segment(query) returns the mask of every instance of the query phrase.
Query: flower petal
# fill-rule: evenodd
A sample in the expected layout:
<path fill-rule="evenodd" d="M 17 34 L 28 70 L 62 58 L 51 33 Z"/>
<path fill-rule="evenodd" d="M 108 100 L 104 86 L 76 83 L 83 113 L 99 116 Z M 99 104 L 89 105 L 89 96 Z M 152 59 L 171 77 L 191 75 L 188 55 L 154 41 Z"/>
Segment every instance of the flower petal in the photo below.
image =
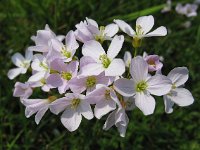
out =
<path fill-rule="evenodd" d="M 47 106 L 45 107 L 44 107 L 38 111 L 36 115 L 35 116 L 35 121 L 37 125 L 38 125 L 40 121 L 48 109 L 48 106 Z"/>
<path fill-rule="evenodd" d="M 25 58 L 26 60 L 31 61 L 33 58 L 33 51 L 29 51 L 28 48 L 25 53 Z"/>
<path fill-rule="evenodd" d="M 130 73 L 134 81 L 134 82 L 139 83 L 137 82 L 145 81 L 147 79 L 148 73 L 148 65 L 146 61 L 140 56 L 137 56 L 131 60 L 130 71 Z"/>
<path fill-rule="evenodd" d="M 147 90 L 152 94 L 157 96 L 161 96 L 166 94 L 169 93 L 170 89 L 171 90 L 172 83 L 171 82 L 166 76 L 157 74 L 158 75 L 155 75 L 148 80 L 147 83 L 148 85 Z"/>
<path fill-rule="evenodd" d="M 122 59 L 113 59 L 113 60 L 109 66 L 105 71 L 105 76 L 121 76 L 125 71 L 125 65 Z"/>
<path fill-rule="evenodd" d="M 82 118 L 81 114 L 77 112 L 73 109 L 72 109 L 69 107 L 67 107 L 63 114 L 61 116 L 61 121 L 64 126 L 71 132 L 75 131 L 79 126 L 81 122 Z"/>
<path fill-rule="evenodd" d="M 104 71 L 105 70 L 102 65 L 103 64 L 95 63 L 91 63 L 83 67 L 81 71 L 80 76 L 87 76 L 94 75 L 98 75 Z"/>
<path fill-rule="evenodd" d="M 63 84 L 60 74 L 50 74 L 46 80 L 46 82 L 49 86 L 50 85 L 54 87 L 58 87 L 62 85 Z"/>
<path fill-rule="evenodd" d="M 94 116 L 90 105 L 86 100 L 82 100 L 80 106 L 80 111 L 81 113 L 86 119 L 91 120 Z"/>
<path fill-rule="evenodd" d="M 174 86 L 178 86 L 177 87 L 182 85 L 187 81 L 189 76 L 188 75 L 189 72 L 187 68 L 185 67 L 177 67 L 175 68 L 169 72 L 170 73 L 166 76 L 172 81 L 172 83 L 176 85 Z"/>
<path fill-rule="evenodd" d="M 118 25 L 121 30 L 127 34 L 132 37 L 135 33 L 135 32 L 130 25 L 128 25 L 125 21 L 121 20 L 117 20 L 119 19 L 113 21 Z"/>
<path fill-rule="evenodd" d="M 144 35 L 150 31 L 154 25 L 154 17 L 151 15 L 147 16 L 145 16 L 139 17 L 136 21 L 136 27 L 139 26 L 141 27 Z"/>
<path fill-rule="evenodd" d="M 102 55 L 106 53 L 105 52 L 103 48 L 99 42 L 95 41 L 89 41 L 85 43 L 82 48 L 82 54 L 85 56 L 89 56 L 95 60 L 96 62 L 100 62 L 99 58 L 101 54 Z"/>
<path fill-rule="evenodd" d="M 167 96 L 175 103 L 180 106 L 188 106 L 192 104 L 193 104 L 194 100 L 193 96 L 192 95 L 189 90 L 188 90 L 184 88 L 177 88 L 173 90 L 172 89 L 172 94 Z"/>
<path fill-rule="evenodd" d="M 21 65 L 25 59 L 20 53 L 15 53 L 11 58 L 12 62 L 18 67 L 21 67 Z"/>
<path fill-rule="evenodd" d="M 158 36 L 166 36 L 167 35 L 167 31 L 166 27 L 162 26 L 160 27 L 159 27 L 153 31 L 143 36 L 143 37 L 147 37 Z"/>
<path fill-rule="evenodd" d="M 71 32 L 70 30 L 66 36 L 66 37 L 65 41 L 66 39 L 65 43 L 67 47 L 70 51 L 73 50 L 77 49 L 79 46 L 78 42 L 77 42 L 73 31 L 71 29 Z"/>
<path fill-rule="evenodd" d="M 101 117 L 105 115 L 111 111 L 115 109 L 116 109 L 116 104 L 115 102 L 111 100 L 106 100 L 104 99 L 102 100 L 96 103 L 98 104 L 95 105 L 94 112 L 95 116 L 97 119 L 101 119 Z"/>
<path fill-rule="evenodd" d="M 125 78 L 120 78 L 122 79 L 119 79 L 114 82 L 114 89 L 119 93 L 124 96 L 129 97 L 134 95 L 135 93 L 134 89 L 135 89 L 133 80 L 129 80 Z"/>
<path fill-rule="evenodd" d="M 115 124 L 115 118 L 116 110 L 114 111 L 113 112 L 109 114 L 108 118 L 107 118 L 105 123 L 103 127 L 103 129 L 107 131 L 109 129 Z"/>
<path fill-rule="evenodd" d="M 28 80 L 28 82 L 35 82 L 41 80 L 43 77 L 44 79 L 44 77 L 46 73 L 45 71 L 40 71 L 42 72 L 38 72 L 32 75 Z"/>
<path fill-rule="evenodd" d="M 165 108 L 165 112 L 168 113 L 168 114 L 173 112 L 173 108 L 172 108 L 174 104 L 173 100 L 172 102 L 171 99 L 166 95 L 164 96 L 163 96 Z"/>
<path fill-rule="evenodd" d="M 147 95 L 142 92 L 138 93 L 137 93 L 135 97 L 135 105 L 142 111 L 144 115 L 148 115 L 153 114 L 155 107 L 155 100 L 151 95 Z"/>
<path fill-rule="evenodd" d="M 18 76 L 20 73 L 21 75 L 22 69 L 23 68 L 13 68 L 15 69 L 10 69 L 7 74 L 8 78 L 11 80 Z"/>
<path fill-rule="evenodd" d="M 117 33 L 119 29 L 118 25 L 111 23 L 113 24 L 110 24 L 105 27 L 105 31 L 103 32 L 107 35 L 105 36 L 112 37 Z"/>
<path fill-rule="evenodd" d="M 124 36 L 120 35 L 122 36 L 118 36 L 116 35 L 113 39 L 111 43 L 107 52 L 107 55 L 109 59 L 113 60 L 118 54 L 122 47 L 124 40 Z"/>

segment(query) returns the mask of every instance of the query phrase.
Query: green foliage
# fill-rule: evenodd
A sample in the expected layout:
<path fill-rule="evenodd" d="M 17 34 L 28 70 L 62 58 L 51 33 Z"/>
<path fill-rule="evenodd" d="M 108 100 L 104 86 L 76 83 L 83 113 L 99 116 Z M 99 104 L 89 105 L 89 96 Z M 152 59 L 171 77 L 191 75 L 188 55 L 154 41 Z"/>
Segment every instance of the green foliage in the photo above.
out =
<path fill-rule="evenodd" d="M 153 1 L 142 0 L 138 1 L 116 0 L 103 1 L 87 0 L 88 1 L 77 0 L 1 0 L 0 5 L 0 64 L 1 68 L 0 79 L 0 116 L 1 120 L 0 145 L 3 149 L 11 150 L 26 149 L 48 149 L 53 150 L 68 149 L 79 150 L 98 149 L 102 150 L 107 149 L 121 149 L 126 150 L 139 149 L 155 149 L 170 150 L 174 149 L 187 150 L 200 150 L 200 106 L 200 77 L 199 73 L 200 67 L 200 16 L 191 19 L 178 15 L 173 11 L 166 14 L 161 14 L 160 11 L 163 5 L 164 1 L 152 0 Z M 141 15 L 147 15 L 152 13 L 155 17 L 155 26 L 165 25 L 170 31 L 168 36 L 160 38 L 148 38 L 143 41 L 143 46 L 138 53 L 141 54 L 143 49 L 149 53 L 154 53 L 161 55 L 165 58 L 164 62 L 165 66 L 163 71 L 165 74 L 175 67 L 180 66 L 185 66 L 189 68 L 190 72 L 190 78 L 186 86 L 192 93 L 195 99 L 195 103 L 189 107 L 174 107 L 174 113 L 168 115 L 164 113 L 163 101 L 162 98 L 157 98 L 157 105 L 155 113 L 153 115 L 146 117 L 137 109 L 128 113 L 130 120 L 125 139 L 120 137 L 115 127 L 106 132 L 102 130 L 106 117 L 101 120 L 94 119 L 91 121 L 83 120 L 78 130 L 72 133 L 68 132 L 62 125 L 58 116 L 54 116 L 49 111 L 44 117 L 38 127 L 34 121 L 34 116 L 27 120 L 24 115 L 24 107 L 20 104 L 19 99 L 12 96 L 12 89 L 16 81 L 25 81 L 28 77 L 23 75 L 12 81 L 9 81 L 6 75 L 8 70 L 13 67 L 10 57 L 16 52 L 24 53 L 26 47 L 33 44 L 29 37 L 35 34 L 38 29 L 43 29 L 45 24 L 49 24 L 52 29 L 58 34 L 64 34 L 71 29 L 75 29 L 75 25 L 87 17 L 95 19 L 101 25 L 105 25 L 111 22 L 113 18 L 119 18 L 124 19 L 134 26 L 136 18 Z M 192 26 L 186 30 L 180 25 L 187 20 L 192 20 Z M 122 57 L 125 50 L 129 50 L 134 53 L 130 42 L 120 54 Z M 34 93 L 36 97 L 44 97 L 39 90 Z"/>

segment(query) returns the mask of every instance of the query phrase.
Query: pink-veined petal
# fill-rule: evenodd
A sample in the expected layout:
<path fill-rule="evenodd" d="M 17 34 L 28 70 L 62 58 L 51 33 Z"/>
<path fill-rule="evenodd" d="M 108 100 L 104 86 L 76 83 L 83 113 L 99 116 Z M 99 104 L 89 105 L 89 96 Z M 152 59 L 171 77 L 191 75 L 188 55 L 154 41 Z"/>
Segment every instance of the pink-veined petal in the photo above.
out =
<path fill-rule="evenodd" d="M 114 83 L 114 89 L 119 93 L 124 96 L 129 97 L 134 95 L 135 94 L 135 90 L 133 89 L 135 89 L 133 80 L 129 80 L 125 78 L 123 78 L 116 80 Z"/>
<path fill-rule="evenodd" d="M 187 68 L 185 67 L 177 67 L 175 68 L 169 72 L 170 73 L 166 76 L 172 81 L 172 83 L 176 85 L 174 86 L 178 86 L 177 87 L 182 85 L 187 81 L 189 76 L 188 75 L 189 72 Z"/>
<path fill-rule="evenodd" d="M 86 119 L 91 120 L 94 116 L 90 105 L 86 100 L 82 100 L 80 106 L 80 112 Z"/>
<path fill-rule="evenodd" d="M 38 125 L 40 121 L 48 109 L 48 106 L 47 106 L 43 108 L 38 111 L 35 116 L 35 121 L 37 125 Z"/>
<path fill-rule="evenodd" d="M 80 75 L 83 76 L 98 75 L 104 71 L 105 70 L 102 64 L 98 63 L 91 63 L 83 67 L 81 71 L 82 71 Z"/>
<path fill-rule="evenodd" d="M 71 32 L 70 30 L 66 36 L 66 37 L 65 41 L 66 39 L 65 43 L 67 47 L 70 51 L 73 50 L 77 49 L 79 46 L 78 42 L 77 42 L 73 31 L 71 29 Z"/>
<path fill-rule="evenodd" d="M 194 100 L 194 99 L 190 91 L 184 88 L 177 88 L 172 90 L 172 94 L 167 96 L 175 103 L 180 106 L 185 107 L 183 106 L 188 106 L 192 104 L 193 104 Z"/>
<path fill-rule="evenodd" d="M 172 83 L 171 82 L 166 76 L 157 74 L 158 75 L 155 75 L 148 80 L 147 83 L 148 85 L 147 90 L 152 94 L 157 96 L 161 96 L 166 94 L 169 93 L 170 89 L 171 90 Z"/>
<path fill-rule="evenodd" d="M 137 56 L 131 60 L 130 71 L 130 73 L 134 81 L 134 82 L 139 83 L 137 82 L 145 81 L 147 79 L 148 73 L 148 65 L 146 61 L 140 56 Z"/>

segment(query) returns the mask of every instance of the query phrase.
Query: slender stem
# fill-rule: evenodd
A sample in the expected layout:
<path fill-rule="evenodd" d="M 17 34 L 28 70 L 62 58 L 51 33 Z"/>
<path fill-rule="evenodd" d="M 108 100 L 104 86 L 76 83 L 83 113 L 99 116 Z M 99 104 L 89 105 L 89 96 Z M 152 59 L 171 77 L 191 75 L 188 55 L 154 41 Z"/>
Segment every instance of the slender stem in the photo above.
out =
<path fill-rule="evenodd" d="M 134 57 L 136 57 L 138 48 L 135 48 L 134 51 Z"/>

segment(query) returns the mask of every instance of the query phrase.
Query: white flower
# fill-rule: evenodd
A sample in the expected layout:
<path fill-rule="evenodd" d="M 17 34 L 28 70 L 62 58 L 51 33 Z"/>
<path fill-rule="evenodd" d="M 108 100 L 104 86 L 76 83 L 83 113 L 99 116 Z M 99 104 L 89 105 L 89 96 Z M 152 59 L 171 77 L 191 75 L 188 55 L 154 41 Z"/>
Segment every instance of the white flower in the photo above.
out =
<path fill-rule="evenodd" d="M 167 77 L 172 81 L 171 91 L 167 94 L 164 97 L 165 110 L 167 113 L 171 113 L 173 112 L 173 108 L 171 107 L 175 104 L 174 103 L 178 105 L 178 106 L 182 106 L 182 107 L 190 105 L 194 102 L 194 99 L 192 95 L 187 89 L 181 87 L 185 84 L 184 83 L 188 80 L 188 69 L 185 67 L 179 67 L 175 68 L 171 71 L 170 72 Z"/>
<path fill-rule="evenodd" d="M 45 53 L 49 51 L 50 49 L 49 44 L 49 40 L 53 39 L 57 39 L 57 40 L 61 41 L 65 38 L 64 37 L 63 35 L 56 36 L 56 34 L 50 29 L 48 25 L 46 25 L 44 30 L 39 30 L 38 29 L 37 34 L 36 36 L 32 36 L 31 39 L 35 42 L 35 46 L 30 46 L 28 49 L 31 51 L 43 52 Z"/>
<path fill-rule="evenodd" d="M 80 23 L 76 25 L 77 30 L 75 31 L 76 37 L 78 40 L 84 43 L 91 40 L 95 40 L 101 42 L 99 43 L 103 43 L 104 40 L 111 40 L 113 36 L 117 33 L 119 29 L 117 25 L 115 24 L 110 24 L 104 27 L 105 26 L 101 26 L 99 27 L 96 21 L 92 19 L 86 18 L 86 21 Z"/>
<path fill-rule="evenodd" d="M 9 69 L 8 75 L 7 73 L 9 79 L 11 79 L 11 80 L 18 76 L 20 74 L 24 74 L 26 73 L 28 68 L 29 68 L 30 64 L 31 61 L 33 56 L 33 52 L 26 50 L 25 57 L 25 58 L 19 53 L 14 54 L 11 59 L 12 59 L 12 62 L 18 67 L 10 70 Z"/>
<path fill-rule="evenodd" d="M 80 124 L 82 119 L 82 114 L 86 119 L 91 120 L 93 117 L 93 113 L 90 104 L 85 100 L 85 96 L 81 94 L 71 93 L 67 93 L 65 96 L 65 97 L 58 99 L 51 104 L 50 107 L 50 111 L 55 114 L 57 114 L 63 111 L 64 111 L 62 115 L 61 116 L 61 121 L 64 126 L 71 132 L 76 130 L 78 128 Z"/>
<path fill-rule="evenodd" d="M 76 50 L 79 46 L 79 44 L 77 42 L 73 31 L 69 31 L 66 36 L 65 39 L 65 45 L 60 41 L 56 39 L 51 39 L 50 42 L 51 49 L 47 55 L 47 59 L 50 61 L 52 61 L 57 58 L 59 58 L 63 60 L 65 62 L 70 62 L 72 59 L 76 51 Z"/>
<path fill-rule="evenodd" d="M 176 12 L 179 14 L 184 15 L 188 17 L 193 17 L 197 16 L 197 12 L 198 6 L 197 4 L 187 4 L 183 6 L 183 5 L 179 3 L 180 4 L 177 4 L 176 8 Z"/>
<path fill-rule="evenodd" d="M 123 97 L 123 98 L 119 100 L 115 98 L 115 102 L 116 101 L 118 105 L 118 109 L 113 111 L 114 112 L 110 113 L 103 127 L 104 130 L 108 130 L 110 128 L 114 125 L 117 127 L 121 137 L 125 137 L 126 130 L 128 125 L 129 119 L 126 113 L 126 110 L 133 110 L 135 108 L 134 99 L 133 97 L 127 98 L 128 97 Z"/>
<path fill-rule="evenodd" d="M 40 121 L 48 109 L 49 108 L 49 104 L 57 98 L 53 96 L 52 96 L 47 99 L 22 99 L 22 103 L 26 106 L 25 112 L 25 116 L 28 118 L 34 114 L 36 113 L 35 118 L 36 125 L 37 123 L 38 125 Z"/>
<path fill-rule="evenodd" d="M 167 94 L 170 90 L 171 86 L 171 81 L 166 77 L 162 75 L 156 74 L 157 75 L 151 77 L 148 73 L 148 64 L 142 57 L 138 56 L 131 60 L 130 72 L 132 79 L 130 80 L 123 78 L 116 80 L 114 84 L 114 88 L 116 91 L 122 95 L 127 97 L 134 96 L 135 100 L 135 104 L 144 114 L 145 115 L 149 115 L 153 113 L 155 108 L 155 100 L 150 94 L 154 95 L 159 96 Z"/>
<path fill-rule="evenodd" d="M 118 25 L 121 30 L 130 36 L 134 38 L 141 39 L 145 37 L 158 36 L 165 36 L 167 33 L 167 31 L 165 27 L 163 26 L 160 27 L 151 32 L 150 31 L 152 28 L 154 24 L 154 18 L 151 14 L 150 16 L 145 16 L 139 17 L 136 21 L 136 28 L 135 32 L 132 28 L 132 27 L 122 20 L 114 20 L 114 22 Z"/>
<path fill-rule="evenodd" d="M 124 36 L 115 36 L 112 41 L 107 52 L 107 55 L 100 43 L 96 41 L 90 41 L 86 42 L 83 46 L 82 52 L 84 56 L 89 56 L 95 61 L 94 63 L 90 63 L 82 68 L 82 73 L 80 74 L 84 76 L 93 75 L 98 75 L 104 71 L 105 71 L 105 76 L 118 76 L 122 75 L 125 71 L 125 67 L 124 63 L 122 59 L 115 58 L 121 49 L 124 41 Z"/>
<path fill-rule="evenodd" d="M 39 81 L 45 77 L 47 73 L 49 73 L 50 70 L 49 65 L 47 61 L 46 57 L 40 54 L 35 54 L 34 57 L 33 61 L 31 65 L 34 74 L 28 79 L 28 82 L 34 82 Z"/>
<path fill-rule="evenodd" d="M 160 11 L 163 13 L 165 13 L 171 11 L 172 7 L 172 1 L 171 0 L 167 0 L 166 4 L 162 10 Z"/>

